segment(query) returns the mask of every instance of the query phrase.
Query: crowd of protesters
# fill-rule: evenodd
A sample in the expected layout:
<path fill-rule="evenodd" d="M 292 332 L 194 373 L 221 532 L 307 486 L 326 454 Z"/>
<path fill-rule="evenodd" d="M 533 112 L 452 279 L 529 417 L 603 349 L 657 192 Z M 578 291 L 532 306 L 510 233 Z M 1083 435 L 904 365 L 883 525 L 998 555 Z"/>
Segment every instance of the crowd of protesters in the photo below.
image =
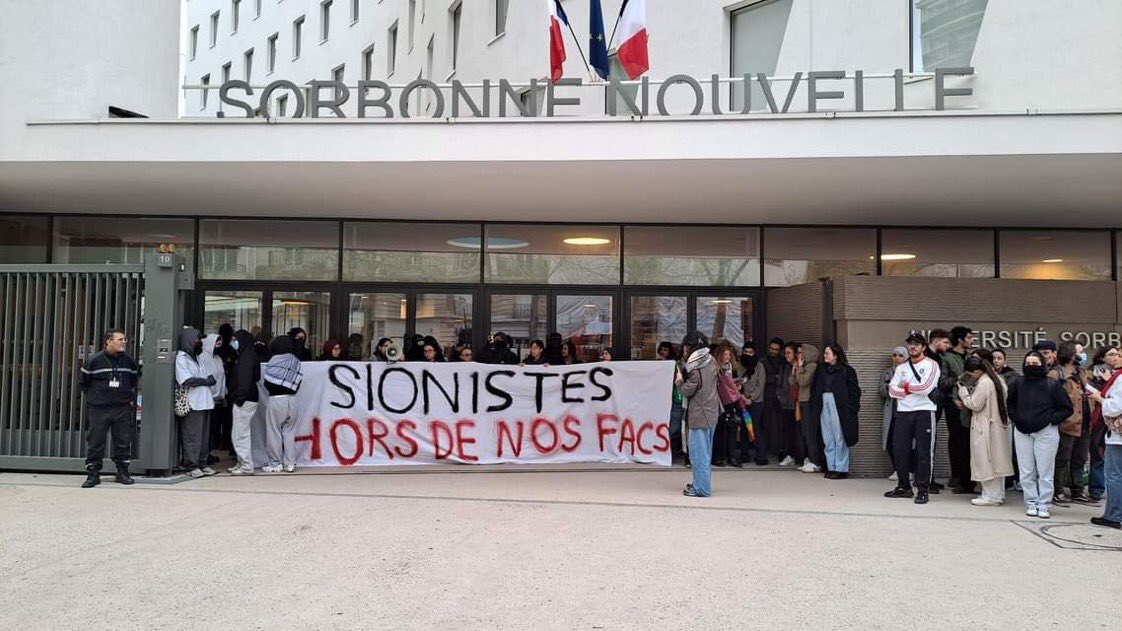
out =
<path fill-rule="evenodd" d="M 1054 506 L 1108 503 L 1095 524 L 1119 528 L 1122 520 L 1122 418 L 1122 355 L 1117 347 L 1101 347 L 1090 359 L 1077 343 L 1041 340 L 1025 355 L 1018 373 L 1003 350 L 978 348 L 969 326 L 909 335 L 892 353 L 892 365 L 881 374 L 879 393 L 883 399 L 882 443 L 892 465 L 895 487 L 884 495 L 926 504 L 934 493 L 971 494 L 974 506 L 1001 506 L 1010 490 L 1022 492 L 1027 515 L 1049 519 Z M 666 340 L 657 346 L 657 359 L 676 362 L 669 418 L 672 448 L 692 470 L 693 480 L 682 492 L 695 498 L 712 495 L 711 467 L 776 464 L 836 480 L 849 477 L 850 449 L 858 443 L 861 393 L 858 377 L 841 345 L 829 344 L 820 351 L 815 345 L 774 338 L 760 351 L 749 341 L 739 349 L 725 340 L 711 344 L 702 333 L 688 334 L 678 347 Z M 307 333 L 299 327 L 266 343 L 261 335 L 224 325 L 208 336 L 188 326 L 181 330 L 175 364 L 175 412 L 179 420 L 180 467 L 192 477 L 215 475 L 213 450 L 226 448 L 238 459 L 229 474 L 253 474 L 251 424 L 259 402 L 258 383 L 267 390 L 265 472 L 295 471 L 295 398 L 303 379 L 302 362 L 346 360 L 353 353 L 354 341 L 326 340 L 317 359 L 307 347 Z M 129 447 L 139 367 L 126 353 L 123 332 L 106 331 L 103 350 L 87 359 L 81 375 L 89 422 L 86 488 L 98 485 L 108 429 L 113 429 L 117 482 L 130 485 Z M 389 337 L 378 340 L 369 361 L 472 362 L 507 365 L 564 365 L 578 363 L 576 346 L 557 333 L 530 342 L 524 358 L 511 347 L 511 338 L 500 331 L 477 356 L 469 344 L 446 349 L 432 336 L 413 335 L 402 352 Z M 940 419 L 946 429 L 950 478 L 945 486 L 932 479 Z M 604 348 L 596 359 L 611 362 L 611 350 Z"/>

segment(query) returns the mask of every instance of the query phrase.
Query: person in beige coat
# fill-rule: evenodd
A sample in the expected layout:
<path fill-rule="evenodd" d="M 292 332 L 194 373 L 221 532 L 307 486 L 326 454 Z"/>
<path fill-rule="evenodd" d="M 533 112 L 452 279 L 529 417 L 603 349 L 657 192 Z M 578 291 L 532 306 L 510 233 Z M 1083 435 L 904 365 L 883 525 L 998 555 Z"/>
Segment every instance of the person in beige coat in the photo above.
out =
<path fill-rule="evenodd" d="M 982 488 L 981 496 L 970 501 L 977 506 L 996 506 L 1004 503 L 1005 477 L 1013 474 L 1011 447 L 1011 424 L 1006 401 L 1007 394 L 1004 380 L 998 376 L 991 363 L 985 359 L 983 352 L 966 360 L 964 373 L 957 383 L 957 393 L 962 404 L 972 412 L 970 429 L 971 479 L 980 483 Z M 972 388 L 968 386 L 969 380 L 977 380 Z"/>

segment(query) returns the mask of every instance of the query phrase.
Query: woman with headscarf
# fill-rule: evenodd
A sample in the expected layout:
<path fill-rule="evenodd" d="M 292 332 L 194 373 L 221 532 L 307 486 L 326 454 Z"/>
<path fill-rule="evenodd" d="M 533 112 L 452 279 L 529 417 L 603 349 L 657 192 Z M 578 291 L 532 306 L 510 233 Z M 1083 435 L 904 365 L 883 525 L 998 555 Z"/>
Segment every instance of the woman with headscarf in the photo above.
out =
<path fill-rule="evenodd" d="M 849 454 L 850 448 L 857 444 L 859 436 L 858 429 L 861 391 L 855 370 L 849 365 L 844 351 L 840 345 L 833 343 L 825 347 L 822 354 L 823 363 L 817 367 L 812 378 L 808 410 L 810 417 L 805 420 L 817 419 L 822 439 L 825 463 L 825 478 L 834 480 L 848 478 L 850 459 Z"/>
<path fill-rule="evenodd" d="M 893 349 L 891 366 L 883 369 L 878 387 L 878 391 L 883 401 L 882 426 L 882 444 L 893 467 L 893 472 L 888 478 L 894 482 L 897 478 L 893 452 L 893 427 L 896 409 L 896 399 L 889 396 L 888 388 L 893 378 L 896 368 L 909 358 L 906 347 L 898 346 Z"/>
<path fill-rule="evenodd" d="M 303 328 L 295 327 L 289 330 L 288 335 L 291 338 L 293 346 L 293 354 L 301 361 L 312 361 L 313 357 L 311 352 L 307 347 L 307 333 Z"/>
<path fill-rule="evenodd" d="M 1013 474 L 1012 457 L 1010 448 L 1012 431 L 1007 403 L 1005 382 L 991 364 L 992 353 L 983 350 L 965 361 L 963 374 L 956 385 L 958 399 L 970 413 L 971 480 L 981 484 L 981 496 L 970 501 L 974 506 L 996 506 L 1005 503 L 1005 477 Z M 971 381 L 975 384 L 972 388 L 968 385 Z"/>

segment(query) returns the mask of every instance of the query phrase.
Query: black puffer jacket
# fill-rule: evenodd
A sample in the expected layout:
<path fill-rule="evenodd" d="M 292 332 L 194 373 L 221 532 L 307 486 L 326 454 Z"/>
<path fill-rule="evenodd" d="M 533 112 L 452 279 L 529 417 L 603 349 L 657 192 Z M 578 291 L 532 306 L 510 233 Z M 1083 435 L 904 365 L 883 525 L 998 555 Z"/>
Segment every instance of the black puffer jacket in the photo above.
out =
<path fill-rule="evenodd" d="M 246 402 L 255 402 L 259 400 L 258 386 L 261 362 L 255 351 L 253 336 L 247 331 L 240 330 L 234 333 L 233 338 L 238 341 L 237 357 L 232 371 L 229 386 L 229 396 L 234 404 L 240 406 Z"/>

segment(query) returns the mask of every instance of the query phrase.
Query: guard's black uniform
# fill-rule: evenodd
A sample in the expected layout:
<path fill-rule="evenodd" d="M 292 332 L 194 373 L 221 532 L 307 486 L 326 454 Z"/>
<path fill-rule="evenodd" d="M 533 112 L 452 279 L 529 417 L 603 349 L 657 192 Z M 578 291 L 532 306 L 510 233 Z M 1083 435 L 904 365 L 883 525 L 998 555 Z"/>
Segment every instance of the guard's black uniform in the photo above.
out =
<path fill-rule="evenodd" d="M 135 361 L 125 353 L 110 354 L 103 351 L 90 356 L 81 370 L 80 385 L 85 396 L 87 423 L 87 440 L 88 446 L 86 469 L 92 473 L 100 472 L 105 454 L 107 430 L 113 429 L 113 450 L 112 457 L 118 469 L 126 472 L 131 459 L 131 446 L 135 424 L 135 406 L 139 368 Z"/>

